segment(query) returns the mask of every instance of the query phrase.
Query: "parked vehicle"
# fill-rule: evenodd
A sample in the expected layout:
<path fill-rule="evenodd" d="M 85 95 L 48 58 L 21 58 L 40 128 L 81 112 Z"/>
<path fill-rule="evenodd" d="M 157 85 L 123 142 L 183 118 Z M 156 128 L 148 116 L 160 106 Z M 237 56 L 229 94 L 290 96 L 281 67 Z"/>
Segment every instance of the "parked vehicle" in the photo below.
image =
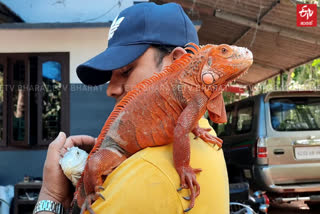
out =
<path fill-rule="evenodd" d="M 216 131 L 218 136 L 224 140 L 223 149 L 228 169 L 230 183 L 234 183 L 248 181 L 252 190 L 259 190 L 266 191 L 267 195 L 273 200 L 279 202 L 286 202 L 298 200 L 303 200 L 311 206 L 320 206 L 320 204 L 310 204 L 316 202 L 320 202 L 320 92 L 308 91 L 293 91 L 288 92 L 272 92 L 251 97 L 226 106 L 228 122 L 224 124 L 212 124 Z"/>
<path fill-rule="evenodd" d="M 269 204 L 269 200 L 265 193 L 261 192 L 262 191 L 257 191 L 252 194 L 249 193 L 249 184 L 245 182 L 240 182 L 242 183 L 233 183 L 229 185 L 230 195 L 230 214 L 265 214 L 268 212 Z"/>

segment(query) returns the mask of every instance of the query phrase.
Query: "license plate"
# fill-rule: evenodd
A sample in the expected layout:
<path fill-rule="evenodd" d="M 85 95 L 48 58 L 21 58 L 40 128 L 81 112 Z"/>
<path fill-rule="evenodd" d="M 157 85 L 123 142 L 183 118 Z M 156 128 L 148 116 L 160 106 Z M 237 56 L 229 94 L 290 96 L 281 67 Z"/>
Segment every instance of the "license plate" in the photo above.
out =
<path fill-rule="evenodd" d="M 320 146 L 318 147 L 296 147 L 295 150 L 295 156 L 297 160 L 315 159 L 320 159 Z"/>

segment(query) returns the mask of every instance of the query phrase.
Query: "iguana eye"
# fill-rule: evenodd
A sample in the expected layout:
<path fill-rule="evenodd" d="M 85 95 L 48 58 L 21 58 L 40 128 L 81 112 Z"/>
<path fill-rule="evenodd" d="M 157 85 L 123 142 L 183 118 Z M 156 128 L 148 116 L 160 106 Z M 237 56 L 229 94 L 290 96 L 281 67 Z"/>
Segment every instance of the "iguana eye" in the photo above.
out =
<path fill-rule="evenodd" d="M 232 48 L 230 46 L 223 44 L 224 45 L 220 45 L 218 51 L 219 49 L 219 53 L 218 54 L 223 57 L 226 58 L 230 57 L 231 55 L 232 57 L 233 52 Z"/>
<path fill-rule="evenodd" d="M 221 51 L 223 54 L 227 53 L 228 50 L 226 48 L 222 48 Z"/>

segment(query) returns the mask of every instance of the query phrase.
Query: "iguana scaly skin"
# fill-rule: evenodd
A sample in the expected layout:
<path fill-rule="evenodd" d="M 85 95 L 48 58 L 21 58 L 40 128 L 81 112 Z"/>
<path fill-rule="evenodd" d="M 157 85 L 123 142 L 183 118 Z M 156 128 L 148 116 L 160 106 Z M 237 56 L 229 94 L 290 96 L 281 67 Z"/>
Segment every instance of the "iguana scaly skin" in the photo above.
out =
<path fill-rule="evenodd" d="M 187 53 L 163 71 L 140 83 L 122 99 L 114 109 L 105 123 L 94 147 L 89 155 L 83 174 L 77 185 L 75 196 L 76 202 L 83 210 L 87 209 L 92 212 L 90 204 L 99 196 L 104 197 L 98 193 L 106 177 L 110 173 L 127 158 L 137 152 L 147 147 L 166 145 L 173 142 L 173 154 L 174 166 L 180 177 L 181 188 L 189 188 L 191 192 L 189 208 L 184 211 L 189 211 L 194 205 L 195 198 L 200 194 L 200 188 L 195 175 L 202 169 L 194 169 L 189 165 L 190 159 L 190 144 L 188 136 L 190 131 L 207 142 L 217 144 L 220 148 L 223 140 L 208 134 L 208 130 L 199 128 L 198 121 L 207 109 L 212 122 L 221 123 L 227 122 L 223 98 L 221 93 L 224 88 L 247 70 L 251 65 L 253 61 L 252 53 L 245 48 L 225 45 L 207 45 L 200 48 L 196 45 L 191 43 L 186 49 L 194 53 Z"/>

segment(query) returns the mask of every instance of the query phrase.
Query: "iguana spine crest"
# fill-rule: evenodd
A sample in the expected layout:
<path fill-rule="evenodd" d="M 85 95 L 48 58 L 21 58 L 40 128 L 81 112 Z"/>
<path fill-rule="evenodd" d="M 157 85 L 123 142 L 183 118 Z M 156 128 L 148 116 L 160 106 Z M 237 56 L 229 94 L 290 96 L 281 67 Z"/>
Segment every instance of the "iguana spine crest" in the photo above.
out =
<path fill-rule="evenodd" d="M 105 123 L 94 147 L 90 153 L 88 157 L 88 159 L 100 148 L 101 144 L 107 133 L 110 127 L 114 121 L 125 107 L 128 104 L 142 91 L 153 84 L 153 83 L 166 76 L 183 68 L 192 60 L 195 55 L 191 54 L 185 54 L 179 59 L 175 61 L 174 62 L 174 63 L 167 67 L 162 71 L 145 80 L 144 80 L 137 85 L 136 84 L 135 88 L 128 92 L 128 94 L 119 102 L 110 115 L 108 119 Z M 189 47 L 185 48 L 188 50 L 192 50 L 194 54 L 198 53 L 199 48 L 194 44 L 190 42 L 190 45 L 194 45 L 198 49 L 196 50 L 193 48 Z"/>

